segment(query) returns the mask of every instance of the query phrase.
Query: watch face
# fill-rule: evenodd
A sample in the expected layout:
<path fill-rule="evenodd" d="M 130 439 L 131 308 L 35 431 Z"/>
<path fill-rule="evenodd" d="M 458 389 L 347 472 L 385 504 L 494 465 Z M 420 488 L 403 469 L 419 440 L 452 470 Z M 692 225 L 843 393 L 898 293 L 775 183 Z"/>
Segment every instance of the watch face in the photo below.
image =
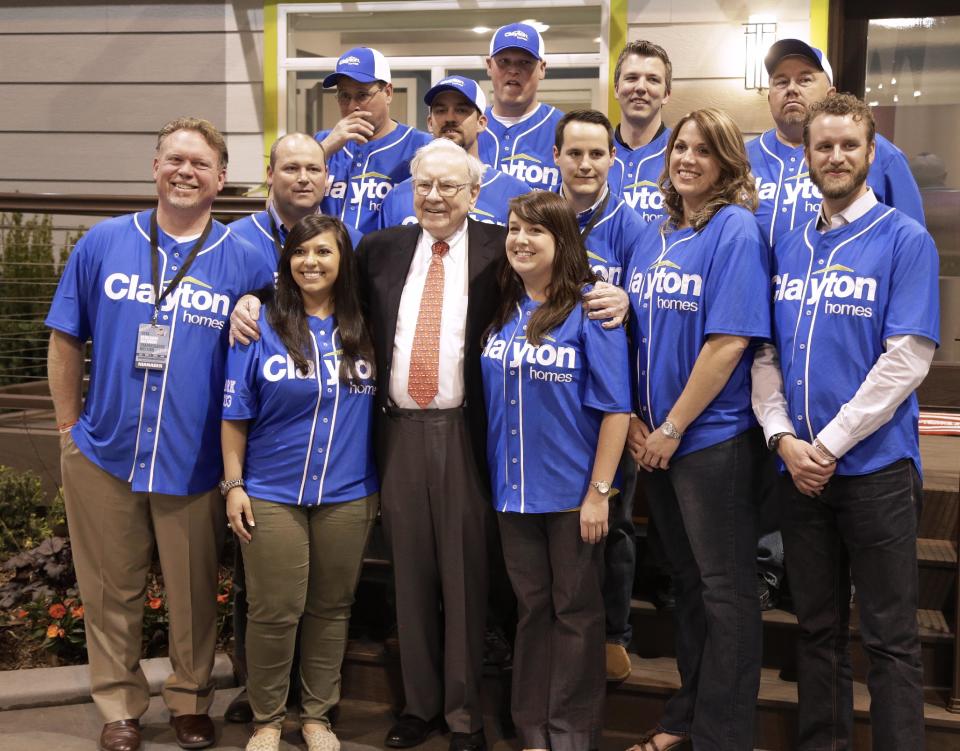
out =
<path fill-rule="evenodd" d="M 598 481 L 595 486 L 599 493 L 605 495 L 609 492 L 610 488 L 610 484 L 606 482 L 602 481 Z"/>

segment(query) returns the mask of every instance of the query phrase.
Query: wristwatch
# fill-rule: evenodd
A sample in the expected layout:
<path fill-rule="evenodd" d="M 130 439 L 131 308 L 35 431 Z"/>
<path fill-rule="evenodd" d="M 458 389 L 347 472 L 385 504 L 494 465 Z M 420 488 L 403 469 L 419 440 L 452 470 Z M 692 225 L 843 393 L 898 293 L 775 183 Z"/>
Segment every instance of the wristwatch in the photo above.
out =
<path fill-rule="evenodd" d="M 599 494 L 603 496 L 607 496 L 610 492 L 611 488 L 611 483 L 604 481 L 591 481 L 591 486 L 596 489 Z"/>
<path fill-rule="evenodd" d="M 661 432 L 669 438 L 676 440 L 680 440 L 683 435 L 670 420 L 665 420 L 660 427 Z"/>
<path fill-rule="evenodd" d="M 780 441 L 786 436 L 794 436 L 794 434 L 787 431 L 783 431 L 775 434 L 770 437 L 767 444 L 768 448 L 771 452 L 777 452 Z"/>
<path fill-rule="evenodd" d="M 238 487 L 244 487 L 245 483 L 243 478 L 236 478 L 238 479 L 226 480 L 221 480 L 219 483 L 219 488 L 223 497 L 226 497 L 231 489 Z"/>

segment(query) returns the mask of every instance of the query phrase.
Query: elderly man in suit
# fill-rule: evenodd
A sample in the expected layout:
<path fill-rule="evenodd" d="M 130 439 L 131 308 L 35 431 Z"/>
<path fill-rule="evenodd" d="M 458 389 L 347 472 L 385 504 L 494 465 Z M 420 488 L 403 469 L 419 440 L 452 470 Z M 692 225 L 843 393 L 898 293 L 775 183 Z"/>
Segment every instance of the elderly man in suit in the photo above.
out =
<path fill-rule="evenodd" d="M 392 552 L 397 595 L 398 630 L 406 707 L 384 743 L 393 749 L 416 746 L 445 725 L 451 730 L 450 751 L 484 751 L 480 693 L 488 575 L 486 535 L 492 520 L 486 460 L 486 420 L 480 372 L 482 337 L 495 312 L 498 291 L 497 276 L 505 257 L 506 228 L 467 218 L 479 192 L 483 164 L 451 141 L 439 138 L 419 150 L 411 163 L 417 224 L 397 226 L 366 235 L 357 249 L 377 368 L 378 459 L 383 517 Z M 601 283 L 584 299 L 592 317 L 611 319 L 604 326 L 620 325 L 628 304 L 621 289 Z M 232 319 L 232 332 L 242 340 L 255 335 L 258 306 L 248 297 L 241 301 Z"/>

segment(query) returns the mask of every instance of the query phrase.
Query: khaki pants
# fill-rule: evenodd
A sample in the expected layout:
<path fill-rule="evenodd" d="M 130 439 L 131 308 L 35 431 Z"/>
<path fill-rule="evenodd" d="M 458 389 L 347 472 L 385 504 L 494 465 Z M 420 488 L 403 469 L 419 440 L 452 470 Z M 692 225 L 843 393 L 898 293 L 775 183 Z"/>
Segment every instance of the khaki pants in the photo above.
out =
<path fill-rule="evenodd" d="M 68 435 L 62 444 L 61 467 L 73 557 L 82 601 L 90 665 L 92 696 L 106 722 L 142 716 L 149 703 L 149 688 L 139 664 L 146 580 L 156 544 L 166 587 L 169 616 L 169 650 L 174 672 L 165 682 L 161 693 L 172 715 L 208 713 L 215 692 L 211 679 L 216 643 L 216 606 L 218 555 L 226 526 L 223 500 L 216 489 L 186 497 L 132 492 L 129 484 L 110 475 L 86 458 Z"/>
<path fill-rule="evenodd" d="M 364 548 L 379 507 L 379 496 L 375 494 L 355 501 L 310 507 L 297 506 L 251 498 L 255 526 L 250 543 L 242 546 L 248 601 L 246 641 L 247 689 L 256 724 L 280 727 L 284 718 L 298 623 L 302 620 L 300 642 L 301 720 L 328 723 L 327 713 L 340 699 L 340 672 L 346 644 L 350 612 L 361 569 Z"/>

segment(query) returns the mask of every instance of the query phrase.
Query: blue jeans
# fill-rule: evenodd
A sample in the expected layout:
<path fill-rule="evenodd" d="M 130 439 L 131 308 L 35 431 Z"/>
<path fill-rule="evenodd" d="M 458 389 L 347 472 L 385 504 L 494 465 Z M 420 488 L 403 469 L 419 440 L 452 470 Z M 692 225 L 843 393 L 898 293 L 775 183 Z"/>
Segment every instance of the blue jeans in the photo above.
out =
<path fill-rule="evenodd" d="M 803 751 L 850 748 L 853 718 L 851 666 L 848 652 L 850 575 L 856 585 L 862 640 L 870 665 L 866 683 L 870 692 L 873 748 L 895 751 L 921 751 L 924 746 L 924 730 L 921 652 L 917 626 L 918 572 L 916 548 L 917 524 L 922 498 L 922 482 L 911 460 L 905 459 L 864 476 L 834 476 L 819 497 L 811 498 L 796 491 L 789 477 L 785 477 L 784 541 L 790 568 L 790 581 L 800 627 L 798 647 L 799 702 L 799 748 Z"/>
<path fill-rule="evenodd" d="M 668 702 L 659 727 L 673 734 L 690 734 L 697 750 L 745 751 L 753 748 L 755 707 L 760 678 L 762 634 L 756 579 L 757 512 L 756 479 L 763 449 L 754 429 L 721 443 L 671 461 L 670 469 L 646 474 L 649 503 L 671 566 L 676 599 L 675 622 L 677 661 L 681 677 L 681 688 Z"/>
<path fill-rule="evenodd" d="M 610 499 L 608 532 L 605 549 L 603 596 L 606 618 L 606 641 L 628 647 L 632 638 L 632 629 L 630 621 L 632 593 L 635 573 L 636 557 L 635 529 L 633 522 L 633 504 L 637 478 L 637 467 L 628 450 L 625 450 L 620 463 L 621 491 Z"/>

